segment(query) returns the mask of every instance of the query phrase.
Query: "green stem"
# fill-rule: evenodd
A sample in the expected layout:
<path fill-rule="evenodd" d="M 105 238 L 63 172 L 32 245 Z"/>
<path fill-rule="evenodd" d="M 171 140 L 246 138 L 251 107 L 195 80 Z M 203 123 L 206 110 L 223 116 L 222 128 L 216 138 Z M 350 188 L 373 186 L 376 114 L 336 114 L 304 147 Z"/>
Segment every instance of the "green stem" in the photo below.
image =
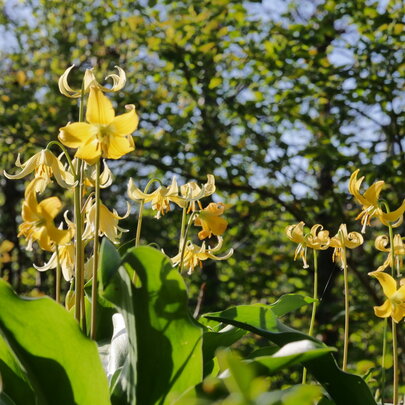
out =
<path fill-rule="evenodd" d="M 56 272 L 55 292 L 55 299 L 57 303 L 60 303 L 61 282 L 61 270 L 59 252 L 58 246 L 57 244 L 55 248 L 56 250 L 57 265 Z"/>
<path fill-rule="evenodd" d="M 67 160 L 72 173 L 76 180 L 77 178 L 77 174 L 74 167 L 73 163 L 66 148 L 65 148 L 63 144 L 58 141 L 52 141 L 47 144 L 46 149 L 48 149 L 53 145 L 57 145 L 62 151 Z"/>
<path fill-rule="evenodd" d="M 144 202 L 144 200 L 141 200 L 139 210 L 137 225 L 135 243 L 135 247 L 139 246 L 141 231 L 143 214 Z M 144 190 L 145 195 L 146 194 L 153 183 L 153 182 L 157 182 L 161 184 L 160 180 L 156 179 L 151 179 L 147 184 Z"/>
<path fill-rule="evenodd" d="M 385 387 L 386 379 L 386 375 L 385 362 L 387 347 L 387 336 L 388 322 L 388 318 L 384 319 L 383 340 L 382 355 L 381 368 L 382 366 L 381 375 L 381 401 L 382 405 L 384 405 Z"/>
<path fill-rule="evenodd" d="M 344 337 L 343 364 L 343 368 L 342 366 L 343 371 L 347 371 L 348 352 L 349 336 L 349 318 L 350 314 L 349 297 L 348 271 L 346 256 L 346 249 L 343 243 L 342 250 L 342 262 L 344 274 L 344 290 L 345 312 Z"/>
<path fill-rule="evenodd" d="M 98 265 L 99 243 L 99 234 L 100 212 L 100 159 L 96 164 L 95 198 L 96 207 L 95 220 L 94 245 L 94 251 L 93 255 L 92 288 L 91 315 L 90 337 L 95 341 L 96 325 L 96 316 L 97 294 L 97 275 Z"/>
<path fill-rule="evenodd" d="M 80 323 L 84 309 L 82 310 L 83 293 L 84 285 L 84 251 L 82 242 L 83 222 L 81 210 L 82 208 L 81 194 L 82 186 L 82 163 L 81 159 L 77 159 L 77 166 L 75 172 L 78 183 L 75 187 L 74 192 L 74 219 L 76 231 L 75 234 L 75 277 L 76 281 L 75 286 L 75 319 Z M 82 86 L 82 92 L 80 100 L 79 118 L 79 122 L 83 122 L 84 118 L 84 98 L 83 83 Z"/>
<path fill-rule="evenodd" d="M 186 219 L 187 215 L 188 203 L 185 203 L 187 204 L 183 207 L 182 216 L 181 228 L 180 235 L 179 246 L 179 250 L 181 249 L 184 243 L 184 236 L 186 225 Z"/>
<path fill-rule="evenodd" d="M 183 264 L 185 251 L 187 241 L 187 237 L 191 223 L 194 218 L 196 214 L 196 212 L 193 212 L 190 216 L 190 217 L 187 223 L 187 226 L 184 233 L 183 241 L 181 249 L 181 255 L 179 268 L 179 272 L 181 273 L 183 268 Z"/>
<path fill-rule="evenodd" d="M 393 405 L 398 405 L 398 399 L 399 397 L 398 392 L 399 378 L 398 357 L 398 350 L 397 335 L 396 324 L 393 318 L 392 321 L 392 329 L 393 351 Z"/>
<path fill-rule="evenodd" d="M 312 308 L 312 312 L 309 330 L 308 335 L 312 337 L 313 335 L 315 321 L 316 313 L 318 302 L 318 265 L 317 252 L 314 248 L 313 252 L 314 266 L 314 280 L 313 297 L 315 301 L 313 303 Z M 305 367 L 303 371 L 302 384 L 306 384 L 307 371 Z"/>

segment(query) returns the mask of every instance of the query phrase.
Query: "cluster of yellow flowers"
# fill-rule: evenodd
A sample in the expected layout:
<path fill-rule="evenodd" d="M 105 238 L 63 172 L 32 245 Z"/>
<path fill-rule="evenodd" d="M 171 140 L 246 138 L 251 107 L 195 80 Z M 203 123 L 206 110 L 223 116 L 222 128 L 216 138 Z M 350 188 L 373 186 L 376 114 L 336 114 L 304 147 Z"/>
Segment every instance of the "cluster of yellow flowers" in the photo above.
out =
<path fill-rule="evenodd" d="M 391 239 L 385 235 L 378 236 L 375 242 L 375 247 L 381 251 L 388 252 L 388 256 L 383 265 L 375 271 L 368 273 L 379 281 L 387 298 L 382 306 L 374 308 L 375 314 L 380 317 L 391 317 L 398 323 L 405 315 L 405 279 L 396 281 L 393 276 L 383 272 L 387 267 L 397 268 L 397 278 L 400 278 L 400 269 L 402 265 L 402 258 L 405 254 L 405 247 L 401 235 L 397 234 L 392 237 L 392 247 L 388 247 Z M 297 243 L 294 260 L 301 257 L 305 268 L 309 267 L 306 259 L 308 247 L 315 250 L 323 250 L 334 247 L 333 260 L 337 259 L 345 266 L 346 256 L 341 254 L 344 248 L 354 249 L 363 243 L 363 236 L 357 232 L 348 233 L 346 224 L 341 224 L 338 233 L 333 237 L 329 238 L 329 231 L 324 230 L 321 224 L 314 225 L 307 234 L 304 229 L 304 221 L 295 225 L 287 226 L 286 232 L 289 239 Z M 359 170 L 357 170 L 350 176 L 349 191 L 362 206 L 362 210 L 356 219 L 361 219 L 363 233 L 373 217 L 377 218 L 392 231 L 392 228 L 398 227 L 402 223 L 405 210 L 405 201 L 394 211 L 389 211 L 382 208 L 384 204 L 380 204 L 380 194 L 384 185 L 384 181 L 379 181 L 370 186 L 364 194 L 360 194 L 360 187 L 365 177 L 357 178 Z"/>

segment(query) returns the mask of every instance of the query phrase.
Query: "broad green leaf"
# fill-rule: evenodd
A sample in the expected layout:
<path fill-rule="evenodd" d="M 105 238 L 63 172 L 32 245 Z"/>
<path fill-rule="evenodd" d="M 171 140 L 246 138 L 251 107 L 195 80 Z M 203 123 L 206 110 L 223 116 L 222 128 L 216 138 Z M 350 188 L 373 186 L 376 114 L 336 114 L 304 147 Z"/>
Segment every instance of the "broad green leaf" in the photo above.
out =
<path fill-rule="evenodd" d="M 277 390 L 265 393 L 258 398 L 257 402 L 258 404 L 275 405 L 312 405 L 316 403 L 322 395 L 322 390 L 320 386 L 308 385 L 296 385 L 283 390 Z"/>
<path fill-rule="evenodd" d="M 304 296 L 297 294 L 285 294 L 278 299 L 275 303 L 269 305 L 272 311 L 277 317 L 281 317 L 286 314 L 294 311 L 306 305 L 313 303 L 315 300 L 312 298 Z"/>
<path fill-rule="evenodd" d="M 81 405 L 96 404 L 101 405 L 110 403 L 108 389 L 107 379 L 99 358 L 96 344 L 83 335 L 77 323 L 65 309 L 54 301 L 48 298 L 30 299 L 23 299 L 17 296 L 5 281 L 0 280 L 0 307 L 4 309 L 0 313 L 0 330 L 11 349 L 22 365 L 37 397 L 37 404 L 54 404 L 56 400 L 59 405 L 70 405 L 74 403 Z M 11 393 L 5 388 L 5 393 L 14 400 Z"/>
<path fill-rule="evenodd" d="M 129 365 L 126 371 L 121 373 L 121 377 L 133 385 L 136 391 L 130 395 L 130 400 L 135 394 L 137 403 L 144 405 L 170 403 L 187 390 L 202 381 L 203 362 L 202 355 L 202 328 L 190 316 L 188 311 L 186 287 L 180 274 L 171 265 L 167 257 L 157 250 L 149 247 L 130 248 L 123 259 L 120 266 L 113 276 L 100 276 L 105 281 L 102 285 L 104 297 L 112 302 L 124 316 L 129 338 Z M 131 385 L 126 390 L 131 389 Z"/>
<path fill-rule="evenodd" d="M 280 322 L 272 311 L 270 307 L 258 304 L 256 305 L 244 305 L 230 308 L 224 311 L 204 315 L 205 317 L 246 329 L 267 338 L 280 346 L 284 346 L 288 343 L 304 340 L 309 340 L 322 345 L 322 342 L 301 332 L 295 330 L 287 326 Z M 325 355 L 311 360 L 301 362 L 308 370 L 323 386 L 330 395 L 337 405 L 345 405 L 349 403 L 360 403 L 366 405 L 374 405 L 376 404 L 366 383 L 358 376 L 346 373 L 340 369 L 331 353 L 326 353 Z"/>

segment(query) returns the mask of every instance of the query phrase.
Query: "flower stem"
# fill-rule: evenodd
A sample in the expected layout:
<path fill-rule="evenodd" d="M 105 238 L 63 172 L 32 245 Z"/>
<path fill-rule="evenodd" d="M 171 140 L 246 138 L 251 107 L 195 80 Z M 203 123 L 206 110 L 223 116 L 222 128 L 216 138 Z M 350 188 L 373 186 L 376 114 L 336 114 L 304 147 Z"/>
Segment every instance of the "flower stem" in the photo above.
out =
<path fill-rule="evenodd" d="M 182 244 L 181 249 L 181 256 L 180 261 L 179 270 L 180 274 L 182 272 L 184 257 L 186 246 L 187 237 L 191 223 L 194 218 L 194 217 L 196 214 L 196 212 L 193 212 L 190 216 L 190 217 L 187 223 L 187 227 L 186 227 L 184 232 Z"/>
<path fill-rule="evenodd" d="M 58 245 L 55 246 L 57 262 L 56 273 L 55 292 L 55 299 L 57 303 L 60 303 L 61 280 L 61 270 L 59 252 Z"/>
<path fill-rule="evenodd" d="M 342 367 L 343 371 L 347 371 L 348 352 L 349 334 L 349 318 L 350 314 L 349 297 L 348 271 L 346 253 L 346 248 L 343 243 L 341 254 L 343 268 L 344 274 L 344 290 L 345 312 L 344 335 L 343 359 L 343 365 Z"/>
<path fill-rule="evenodd" d="M 188 205 L 186 202 L 186 204 L 183 208 L 182 214 L 182 218 L 180 234 L 179 245 L 179 250 L 181 250 L 183 245 L 184 245 L 185 233 L 186 225 L 186 221 Z"/>
<path fill-rule="evenodd" d="M 99 234 L 100 212 L 100 159 L 96 164 L 95 196 L 96 209 L 95 218 L 95 222 L 94 243 L 93 247 L 94 251 L 93 256 L 92 283 L 92 291 L 91 312 L 91 316 L 90 337 L 95 340 L 96 335 L 96 317 L 97 295 L 97 275 L 98 265 L 99 243 Z"/>
<path fill-rule="evenodd" d="M 52 141 L 47 144 L 46 149 L 49 149 L 51 146 L 56 145 L 61 149 L 68 162 L 69 166 L 74 177 L 77 177 L 77 173 L 76 172 L 72 161 L 67 150 L 64 146 L 63 144 L 58 141 Z"/>
<path fill-rule="evenodd" d="M 144 202 L 144 200 L 141 200 L 139 210 L 137 226 L 136 233 L 135 243 L 135 247 L 139 246 L 141 231 L 143 214 Z M 149 181 L 145 187 L 144 191 L 145 195 L 148 191 L 151 185 L 155 182 L 161 183 L 160 180 L 154 178 Z"/>
<path fill-rule="evenodd" d="M 313 252 L 314 266 L 314 282 L 313 297 L 315 301 L 313 302 L 311 319 L 310 324 L 308 335 L 313 336 L 314 327 L 317 307 L 318 303 L 318 263 L 317 252 L 314 248 Z M 307 371 L 305 367 L 303 371 L 302 384 L 306 384 Z"/>
<path fill-rule="evenodd" d="M 384 318 L 383 339 L 382 355 L 381 368 L 381 401 L 382 405 L 384 405 L 384 396 L 386 379 L 385 362 L 387 347 L 387 336 L 388 322 L 388 318 Z"/>
<path fill-rule="evenodd" d="M 396 324 L 393 318 L 392 320 L 392 329 L 393 351 L 393 405 L 397 405 L 398 403 L 398 396 L 399 398 L 398 391 L 399 379 L 398 358 L 398 352 L 397 333 Z"/>

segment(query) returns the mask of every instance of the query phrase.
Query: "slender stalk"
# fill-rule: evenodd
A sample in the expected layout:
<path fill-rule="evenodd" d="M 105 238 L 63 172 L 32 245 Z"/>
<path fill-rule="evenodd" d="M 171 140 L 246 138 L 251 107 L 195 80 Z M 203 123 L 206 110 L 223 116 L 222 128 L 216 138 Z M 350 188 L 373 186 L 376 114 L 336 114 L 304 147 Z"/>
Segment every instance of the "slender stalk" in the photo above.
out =
<path fill-rule="evenodd" d="M 186 249 L 187 237 L 191 223 L 194 218 L 196 214 L 196 212 L 193 212 L 190 216 L 190 217 L 187 223 L 187 226 L 184 233 L 182 246 L 181 249 L 181 255 L 179 268 L 179 272 L 181 273 L 183 268 L 183 265 L 185 250 Z"/>
<path fill-rule="evenodd" d="M 94 246 L 93 244 L 94 251 L 93 255 L 92 288 L 91 314 L 90 337 L 95 340 L 96 326 L 96 316 L 97 294 L 97 273 L 98 267 L 99 245 L 99 234 L 100 212 L 100 159 L 96 164 L 96 170 L 95 193 L 95 202 L 96 206 L 95 219 Z"/>
<path fill-rule="evenodd" d="M 137 225 L 135 243 L 135 247 L 139 246 L 141 231 L 143 214 L 143 210 L 145 201 L 141 200 L 139 209 Z M 161 184 L 160 180 L 156 179 L 151 179 L 147 184 L 144 190 L 145 195 L 148 191 L 153 182 L 157 182 Z"/>
<path fill-rule="evenodd" d="M 382 369 L 381 372 L 381 404 L 384 405 L 385 387 L 386 379 L 386 375 L 385 362 L 387 347 L 387 336 L 388 322 L 388 318 L 384 319 L 383 337 L 382 358 L 381 365 Z"/>
<path fill-rule="evenodd" d="M 397 333 L 396 324 L 393 318 L 392 321 L 392 330 L 393 352 L 393 405 L 398 405 L 398 399 L 399 397 L 398 392 L 399 378 L 398 357 L 398 350 Z"/>
<path fill-rule="evenodd" d="M 317 252 L 314 248 L 313 252 L 314 266 L 314 282 L 313 297 L 315 301 L 313 303 L 312 308 L 312 312 L 309 330 L 308 334 L 309 336 L 313 336 L 314 327 L 317 307 L 318 303 L 318 263 Z M 302 384 L 306 384 L 307 374 L 307 370 L 305 367 L 303 371 Z"/>
<path fill-rule="evenodd" d="M 182 214 L 182 218 L 180 234 L 179 245 L 179 250 L 182 248 L 183 242 L 185 236 L 184 235 L 186 227 L 186 221 L 188 205 L 186 202 L 186 204 L 183 208 Z"/>
<path fill-rule="evenodd" d="M 76 172 L 72 161 L 66 149 L 63 144 L 58 141 L 52 141 L 47 144 L 46 149 L 49 149 L 51 146 L 56 145 L 61 149 L 68 162 L 69 166 L 74 177 L 77 177 L 77 173 Z"/>
<path fill-rule="evenodd" d="M 57 303 L 60 303 L 61 282 L 61 270 L 59 252 L 58 245 L 55 245 L 56 254 L 57 262 L 56 273 L 55 292 L 55 299 Z"/>
<path fill-rule="evenodd" d="M 82 161 L 78 158 L 75 172 L 76 174 L 75 179 L 79 183 L 75 186 L 74 193 L 74 210 L 75 234 L 75 277 L 76 281 L 75 286 L 75 318 L 79 323 L 82 318 L 82 307 L 84 283 L 84 252 L 82 240 L 83 225 L 81 201 L 82 165 Z M 80 100 L 79 118 L 79 122 L 84 121 L 84 97 L 83 84 L 82 86 L 82 92 Z"/>
<path fill-rule="evenodd" d="M 348 352 L 349 334 L 349 314 L 350 316 L 349 298 L 348 272 L 347 260 L 346 255 L 346 247 L 344 246 L 344 242 L 342 239 L 342 244 L 341 253 L 342 263 L 344 274 L 344 290 L 345 312 L 344 335 L 343 359 L 343 365 L 342 367 L 343 371 L 347 371 Z"/>

